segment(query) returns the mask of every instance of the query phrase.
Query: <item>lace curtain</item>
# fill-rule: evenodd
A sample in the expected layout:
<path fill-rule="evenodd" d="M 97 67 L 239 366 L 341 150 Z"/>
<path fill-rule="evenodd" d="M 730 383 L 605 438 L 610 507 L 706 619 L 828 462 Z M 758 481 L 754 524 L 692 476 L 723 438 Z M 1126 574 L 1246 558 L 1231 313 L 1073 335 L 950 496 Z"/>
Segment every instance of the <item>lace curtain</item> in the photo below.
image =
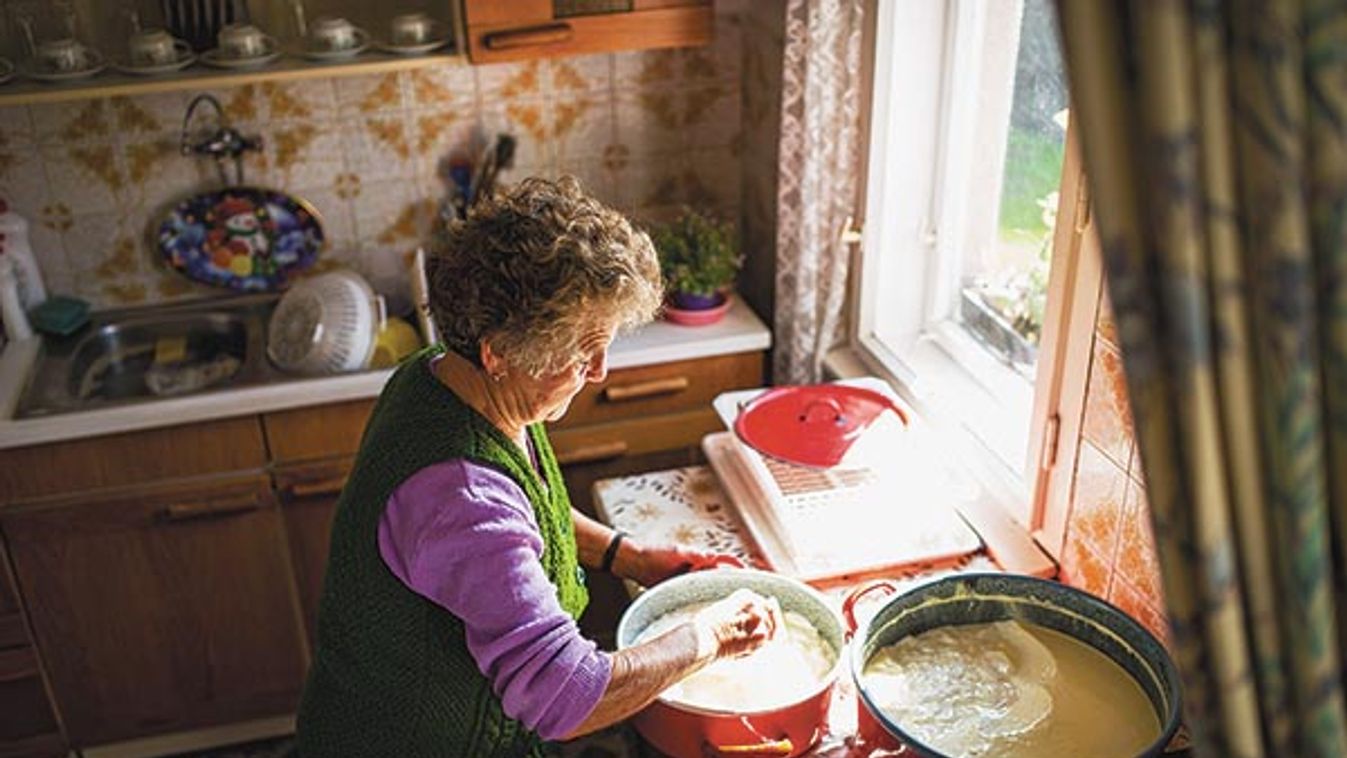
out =
<path fill-rule="evenodd" d="M 777 213 L 774 382 L 781 385 L 819 381 L 823 356 L 842 336 L 849 249 L 840 239 L 855 205 L 860 169 L 859 129 L 861 44 L 864 0 L 787 0 L 784 40 Z"/>

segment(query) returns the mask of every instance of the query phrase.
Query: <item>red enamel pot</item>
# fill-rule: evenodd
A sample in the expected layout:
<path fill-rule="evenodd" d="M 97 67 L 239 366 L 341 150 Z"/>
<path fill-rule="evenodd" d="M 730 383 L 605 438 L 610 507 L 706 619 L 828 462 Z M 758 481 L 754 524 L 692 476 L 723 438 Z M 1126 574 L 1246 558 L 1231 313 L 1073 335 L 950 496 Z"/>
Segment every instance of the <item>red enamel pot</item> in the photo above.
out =
<path fill-rule="evenodd" d="M 740 711 L 704 709 L 661 697 L 631 719 L 635 727 L 645 740 L 672 758 L 704 758 L 708 756 L 797 756 L 809 750 L 821 738 L 826 727 L 833 688 L 842 672 L 846 640 L 841 617 L 822 594 L 800 581 L 772 573 L 748 569 L 724 568 L 690 573 L 663 582 L 640 595 L 625 611 L 617 628 L 617 648 L 630 648 L 651 623 L 671 612 L 696 603 L 716 601 L 743 587 L 777 599 L 783 611 L 795 611 L 810 621 L 836 653 L 836 663 L 816 689 L 795 702 L 762 711 Z"/>
<path fill-rule="evenodd" d="M 1180 691 L 1177 669 L 1161 643 L 1148 631 L 1117 608 L 1089 594 L 1058 582 L 1023 576 L 991 573 L 970 573 L 944 577 L 895 596 L 864 624 L 857 624 L 853 610 L 860 597 L 877 591 L 894 592 L 897 586 L 882 579 L 855 589 L 842 605 L 851 636 L 851 672 L 858 696 L 858 741 L 865 747 L 890 751 L 884 754 L 920 758 L 947 758 L 944 754 L 917 739 L 880 709 L 867 688 L 863 674 L 866 662 L 879 650 L 903 639 L 935 628 L 1013 619 L 1029 622 L 1061 632 L 1094 648 L 1114 661 L 1139 684 L 1158 719 L 1162 731 L 1152 744 L 1138 754 L 1138 758 L 1159 757 L 1180 725 Z"/>

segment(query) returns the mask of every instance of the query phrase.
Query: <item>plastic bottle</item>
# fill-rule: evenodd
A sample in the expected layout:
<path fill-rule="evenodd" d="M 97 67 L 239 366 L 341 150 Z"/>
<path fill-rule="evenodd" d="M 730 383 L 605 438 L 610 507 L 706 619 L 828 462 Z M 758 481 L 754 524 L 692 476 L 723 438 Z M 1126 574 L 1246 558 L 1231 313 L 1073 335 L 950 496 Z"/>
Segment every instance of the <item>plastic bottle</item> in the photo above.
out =
<path fill-rule="evenodd" d="M 0 255 L 0 317 L 4 322 L 5 332 L 9 340 L 15 342 L 28 339 L 34 336 L 19 295 L 16 265 L 13 258 L 8 255 Z"/>
<path fill-rule="evenodd" d="M 23 217 L 10 210 L 5 200 L 0 199 L 0 255 L 13 261 L 20 302 L 24 311 L 30 310 L 47 299 L 47 294 L 35 256 L 29 241 L 29 224 Z"/>

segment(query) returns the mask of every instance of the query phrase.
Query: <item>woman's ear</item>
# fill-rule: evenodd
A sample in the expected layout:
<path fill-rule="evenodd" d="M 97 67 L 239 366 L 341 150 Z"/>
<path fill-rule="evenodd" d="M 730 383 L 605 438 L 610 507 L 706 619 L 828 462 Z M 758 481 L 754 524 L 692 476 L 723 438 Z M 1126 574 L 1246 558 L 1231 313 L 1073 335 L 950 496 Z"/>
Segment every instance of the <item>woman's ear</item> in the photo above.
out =
<path fill-rule="evenodd" d="M 507 368 L 505 361 L 496 354 L 487 338 L 479 340 L 479 359 L 485 373 L 494 381 L 499 382 L 505 377 Z"/>

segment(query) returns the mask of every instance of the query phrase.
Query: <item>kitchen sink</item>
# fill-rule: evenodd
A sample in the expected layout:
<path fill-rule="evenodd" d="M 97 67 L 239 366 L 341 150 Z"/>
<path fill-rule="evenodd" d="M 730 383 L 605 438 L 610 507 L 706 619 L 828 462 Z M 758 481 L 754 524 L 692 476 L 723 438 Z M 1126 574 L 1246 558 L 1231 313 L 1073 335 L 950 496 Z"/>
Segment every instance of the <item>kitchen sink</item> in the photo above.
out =
<path fill-rule="evenodd" d="M 28 418 L 153 400 L 294 379 L 272 367 L 265 354 L 267 320 L 279 296 L 270 293 L 208 300 L 179 305 L 95 313 L 91 323 L 67 338 L 46 337 L 17 406 L 15 418 Z"/>

